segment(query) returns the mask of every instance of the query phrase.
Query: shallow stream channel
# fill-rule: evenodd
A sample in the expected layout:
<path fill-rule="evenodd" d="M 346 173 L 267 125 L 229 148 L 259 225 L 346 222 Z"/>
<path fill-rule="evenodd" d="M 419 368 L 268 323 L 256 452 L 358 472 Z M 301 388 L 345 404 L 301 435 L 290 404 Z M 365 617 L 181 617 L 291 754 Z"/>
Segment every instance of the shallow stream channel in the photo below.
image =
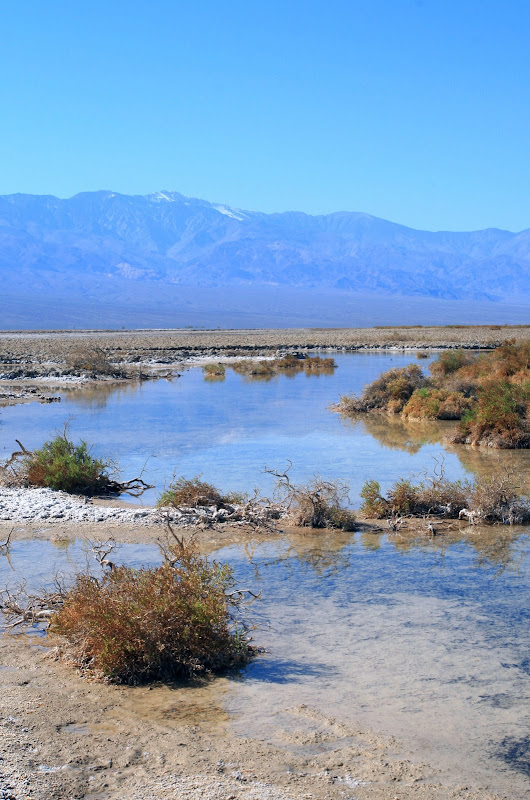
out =
<path fill-rule="evenodd" d="M 212 697 L 225 708 L 235 732 L 310 756 L 324 750 L 339 751 L 356 725 L 399 740 L 409 748 L 410 757 L 432 765 L 442 779 L 460 786 L 477 786 L 517 800 L 530 793 L 530 631 L 530 529 L 501 527 L 432 539 L 367 533 L 311 532 L 270 540 L 261 535 L 216 551 L 214 558 L 232 564 L 238 584 L 262 595 L 247 613 L 258 624 L 253 639 L 266 650 L 242 674 L 213 681 Z M 28 449 L 39 445 L 69 421 L 70 436 L 88 440 L 95 453 L 119 461 L 124 479 L 138 474 L 146 463 L 143 478 L 157 487 L 140 500 L 150 505 L 174 474 L 190 477 L 199 474 L 225 491 L 272 491 L 271 477 L 262 472 L 265 465 L 281 470 L 291 460 L 293 480 L 303 481 L 315 474 L 350 481 L 352 507 L 360 505 L 359 491 L 366 478 L 379 479 L 383 490 L 399 477 L 420 475 L 442 459 L 448 479 L 469 478 L 510 464 L 528 480 L 529 452 L 498 452 L 446 445 L 443 441 L 452 424 L 406 424 L 384 418 L 345 420 L 328 409 L 341 395 L 356 392 L 386 369 L 411 363 L 413 354 L 360 354 L 336 355 L 338 367 L 333 375 L 276 377 L 269 381 L 248 380 L 227 369 L 225 381 L 207 381 L 198 367 L 187 370 L 179 379 L 64 393 L 61 404 L 27 404 L 1 409 L 0 426 L 2 457 L 8 457 L 19 439 Z M 0 556 L 0 584 L 13 583 L 23 575 L 34 585 L 44 585 L 56 571 L 73 572 L 90 557 L 87 544 L 79 541 L 16 540 L 8 558 Z M 146 532 L 146 545 L 121 544 L 115 559 L 134 565 L 158 563 L 159 553 Z M 317 715 L 337 721 L 327 738 L 311 734 Z"/>

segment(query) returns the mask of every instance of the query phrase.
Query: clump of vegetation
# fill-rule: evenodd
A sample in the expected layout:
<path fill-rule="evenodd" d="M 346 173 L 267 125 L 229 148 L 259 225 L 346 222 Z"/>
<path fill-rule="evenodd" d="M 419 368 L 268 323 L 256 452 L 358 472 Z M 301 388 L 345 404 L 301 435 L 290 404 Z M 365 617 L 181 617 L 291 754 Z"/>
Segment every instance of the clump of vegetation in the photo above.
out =
<path fill-rule="evenodd" d="M 464 413 L 472 408 L 473 400 L 460 392 L 425 387 L 415 390 L 402 411 L 403 416 L 413 419 L 430 419 L 453 420 L 461 419 Z"/>
<path fill-rule="evenodd" d="M 401 368 L 393 368 L 384 373 L 372 383 L 365 387 L 360 397 L 342 397 L 336 409 L 345 414 L 378 410 L 394 413 L 400 413 L 414 392 L 426 384 L 426 379 L 419 366 L 412 364 Z"/>
<path fill-rule="evenodd" d="M 282 473 L 265 467 L 265 472 L 273 475 L 278 479 L 275 489 L 275 495 L 278 501 L 286 508 L 289 521 L 299 527 L 307 527 L 316 529 L 328 528 L 352 531 L 356 529 L 356 521 L 354 512 L 347 508 L 349 486 L 345 483 L 340 481 L 328 481 L 316 475 L 308 483 L 296 485 L 291 482 L 289 474 L 292 465 L 289 461 L 289 467 Z"/>
<path fill-rule="evenodd" d="M 77 444 L 67 438 L 66 434 L 56 436 L 53 440 L 45 442 L 42 447 L 34 451 L 25 458 L 24 467 L 27 483 L 32 486 L 41 486 L 72 493 L 95 494 L 105 491 L 110 481 L 109 466 L 104 460 L 96 458 L 90 453 L 86 442 L 82 440 Z"/>
<path fill-rule="evenodd" d="M 241 605 L 243 593 L 235 590 L 233 574 L 229 566 L 201 557 L 194 547 L 181 542 L 165 552 L 164 561 L 160 567 L 139 569 L 112 565 L 100 578 L 86 572 L 78 575 L 72 588 L 63 592 L 58 608 L 51 616 L 49 633 L 60 637 L 59 652 L 61 656 L 81 669 L 111 682 L 131 684 L 190 677 L 198 673 L 219 671 L 242 666 L 251 658 L 253 652 L 245 631 L 234 621 L 234 610 Z"/>
<path fill-rule="evenodd" d="M 244 359 L 234 362 L 231 366 L 234 371 L 251 378 L 268 380 L 279 374 L 294 375 L 304 371 L 307 375 L 320 374 L 332 374 L 337 366 L 333 358 L 326 358 L 319 356 L 300 357 L 293 354 L 288 354 L 280 358 L 263 360 Z"/>
<path fill-rule="evenodd" d="M 252 377 L 273 377 L 277 372 L 272 361 L 259 361 L 251 359 L 242 359 L 231 364 L 231 367 L 236 373 Z"/>
<path fill-rule="evenodd" d="M 224 365 L 220 363 L 210 363 L 203 366 L 202 369 L 206 380 L 224 380 L 226 373 L 226 369 Z"/>
<path fill-rule="evenodd" d="M 477 401 L 462 417 L 459 434 L 455 437 L 455 441 L 475 444 L 484 443 L 505 448 L 530 448 L 530 380 L 524 385 L 512 383 L 507 380 L 492 380 L 486 382 L 477 389 Z"/>
<path fill-rule="evenodd" d="M 381 495 L 381 487 L 379 482 L 374 479 L 369 479 L 364 484 L 361 490 L 360 494 L 363 499 L 361 507 L 361 512 L 369 518 L 376 519 L 382 519 L 390 515 L 391 512 L 388 500 Z"/>
<path fill-rule="evenodd" d="M 404 368 L 389 370 L 364 389 L 361 397 L 343 397 L 335 409 L 347 415 L 377 410 L 389 413 L 398 413 L 413 419 L 460 420 L 460 430 L 452 441 L 510 448 L 530 447 L 530 342 L 516 342 L 511 339 L 488 354 L 476 355 L 464 350 L 449 350 L 442 352 L 430 366 L 430 377 L 425 376 L 417 365 L 410 365 Z"/>
<path fill-rule="evenodd" d="M 92 377 L 123 377 L 124 373 L 111 362 L 106 352 L 101 348 L 92 344 L 78 344 L 69 351 L 66 357 L 66 364 L 69 371 L 78 374 L 86 374 Z"/>
<path fill-rule="evenodd" d="M 302 366 L 305 372 L 309 374 L 317 373 L 332 374 L 337 367 L 337 365 L 334 359 L 330 357 L 313 356 L 302 360 Z"/>
<path fill-rule="evenodd" d="M 64 431 L 45 443 L 39 448 L 30 452 L 17 440 L 21 450 L 14 452 L 11 456 L 0 468 L 0 477 L 3 485 L 16 485 L 34 487 L 43 487 L 75 494 L 92 495 L 125 493 L 134 496 L 139 496 L 148 488 L 152 488 L 139 477 L 125 482 L 119 482 L 113 476 L 117 471 L 117 466 L 106 460 L 93 456 L 84 440 L 76 443 L 69 439 L 67 426 Z"/>
<path fill-rule="evenodd" d="M 418 351 L 416 354 L 416 358 L 419 359 L 428 359 L 429 357 L 429 353 L 424 351 Z"/>
<path fill-rule="evenodd" d="M 175 508 L 184 507 L 209 507 L 213 506 L 219 509 L 227 505 L 235 505 L 245 503 L 248 497 L 242 493 L 229 493 L 222 495 L 220 491 L 211 484 L 201 480 L 201 475 L 190 479 L 181 476 L 173 479 L 168 488 L 162 494 L 157 502 L 158 507 L 171 506 Z"/>
<path fill-rule="evenodd" d="M 468 352 L 461 349 L 455 350 L 446 350 L 441 353 L 436 360 L 433 361 L 430 366 L 430 372 L 435 377 L 444 377 L 451 374 L 472 363 L 474 356 Z"/>
<path fill-rule="evenodd" d="M 361 511 L 367 518 L 384 519 L 393 519 L 407 517 L 433 517 L 451 519 L 465 518 L 472 523 L 487 523 L 522 524 L 530 520 L 530 499 L 521 495 L 518 483 L 510 472 L 504 471 L 492 478 L 470 481 L 450 481 L 444 476 L 443 463 L 434 470 L 434 475 L 427 475 L 417 483 L 409 479 L 400 479 L 393 484 L 386 496 L 382 496 L 380 484 L 375 480 L 366 481 L 361 492 L 363 500 Z"/>

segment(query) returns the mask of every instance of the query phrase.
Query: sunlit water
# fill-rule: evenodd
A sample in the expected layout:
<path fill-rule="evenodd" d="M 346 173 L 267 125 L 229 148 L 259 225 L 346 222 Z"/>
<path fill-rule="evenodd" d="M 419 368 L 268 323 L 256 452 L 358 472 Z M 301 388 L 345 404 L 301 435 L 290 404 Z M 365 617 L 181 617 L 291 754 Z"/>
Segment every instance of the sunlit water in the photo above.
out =
<path fill-rule="evenodd" d="M 283 744 L 282 732 L 292 724 L 286 710 L 304 703 L 344 720 L 401 737 L 417 758 L 434 764 L 451 781 L 481 785 L 512 798 L 525 798 L 530 788 L 528 721 L 529 679 L 529 531 L 497 528 L 460 540 L 439 539 L 419 545 L 370 534 L 308 534 L 302 538 L 227 548 L 216 555 L 233 564 L 239 584 L 261 591 L 263 600 L 251 612 L 261 624 L 255 639 L 267 649 L 239 680 L 230 680 L 224 700 L 237 731 Z M 328 478 L 344 478 L 352 484 L 352 505 L 357 505 L 363 480 L 377 477 L 384 489 L 399 477 L 428 470 L 443 456 L 447 476 L 453 479 L 498 469 L 500 461 L 528 478 L 530 453 L 443 446 L 442 439 L 453 425 L 409 424 L 375 415 L 353 423 L 328 410 L 344 394 L 356 392 L 387 368 L 411 363 L 410 355 L 355 354 L 338 356 L 335 375 L 279 377 L 268 382 L 247 380 L 227 370 L 226 381 L 209 383 L 196 368 L 176 380 L 64 395 L 62 404 L 31 404 L 2 409 L 0 432 L 3 456 L 10 454 L 18 437 L 28 449 L 39 445 L 70 419 L 70 434 L 94 444 L 94 452 L 120 461 L 125 478 L 138 474 L 148 456 L 144 477 L 158 487 L 143 500 L 151 503 L 174 472 L 188 476 L 200 474 L 224 490 L 272 490 L 263 466 L 282 468 L 290 458 L 295 480 L 304 480 L 317 472 Z M 13 542 L 9 559 L 0 555 L 0 586 L 28 576 L 32 585 L 43 585 L 57 569 L 68 574 L 91 561 L 90 549 L 81 543 Z M 136 565 L 157 563 L 160 555 L 154 546 L 123 545 L 117 558 Z"/>
<path fill-rule="evenodd" d="M 454 425 L 409 425 L 376 417 L 352 422 L 328 410 L 343 395 L 358 391 L 389 367 L 401 367 L 416 359 L 410 354 L 377 354 L 360 353 L 335 356 L 339 366 L 333 375 L 280 375 L 269 381 L 249 380 L 227 369 L 226 381 L 206 382 L 200 369 L 193 368 L 171 382 L 165 380 L 64 393 L 61 404 L 42 405 L 34 403 L 3 408 L 0 419 L 0 456 L 7 457 L 16 447 L 17 438 L 29 449 L 39 446 L 68 421 L 72 438 L 84 437 L 97 455 L 119 462 L 124 478 L 136 476 L 145 467 L 143 478 L 157 487 L 144 495 L 141 502 L 152 504 L 174 473 L 190 477 L 199 474 L 225 491 L 252 491 L 255 486 L 270 494 L 273 479 L 263 473 L 264 466 L 282 470 L 291 459 L 293 480 L 302 481 L 317 473 L 327 478 L 343 478 L 351 484 L 351 503 L 358 506 L 360 489 L 367 478 L 377 478 L 384 488 L 401 476 L 433 469 L 433 456 L 445 455 L 446 474 L 451 478 L 463 477 L 481 461 L 492 462 L 497 456 L 489 451 L 476 456 L 467 448 L 459 448 L 463 456 L 444 450 L 439 442 L 445 431 L 454 429 Z M 530 468 L 530 451 L 517 455 L 523 465 Z M 424 368 L 429 361 L 417 362 Z"/>
<path fill-rule="evenodd" d="M 330 745 L 298 746 L 285 735 L 303 725 L 303 719 L 294 719 L 290 710 L 305 704 L 345 723 L 366 726 L 379 733 L 397 736 L 410 749 L 411 757 L 440 769 L 443 780 L 488 788 L 512 798 L 525 798 L 530 788 L 528 721 L 530 678 L 528 610 L 530 606 L 530 542 L 528 531 L 503 529 L 452 543 L 393 541 L 374 534 L 311 534 L 278 542 L 256 542 L 219 551 L 215 556 L 233 565 L 238 584 L 261 592 L 262 600 L 250 608 L 248 613 L 259 625 L 254 641 L 267 649 L 239 678 L 222 681 L 224 691 L 211 695 L 214 703 L 221 697 L 237 732 L 311 755 Z M 0 557 L 0 582 L 14 584 L 21 575 L 32 575 L 31 585 L 44 584 L 55 570 L 68 574 L 91 559 L 86 543 L 14 542 L 9 560 Z M 159 563 L 159 553 L 153 545 L 122 545 L 114 559 L 136 565 Z"/>

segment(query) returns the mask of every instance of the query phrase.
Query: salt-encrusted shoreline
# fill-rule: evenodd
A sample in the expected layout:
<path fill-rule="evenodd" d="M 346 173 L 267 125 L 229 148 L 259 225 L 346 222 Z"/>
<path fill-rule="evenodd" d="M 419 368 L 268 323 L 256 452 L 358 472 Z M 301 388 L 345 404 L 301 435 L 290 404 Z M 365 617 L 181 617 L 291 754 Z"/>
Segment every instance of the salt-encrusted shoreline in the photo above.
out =
<path fill-rule="evenodd" d="M 189 507 L 174 508 L 128 507 L 99 504 L 87 498 L 45 488 L 6 487 L 0 485 L 0 522 L 40 522 L 55 523 L 66 522 L 119 524 L 130 526 L 155 526 L 166 525 L 169 520 L 173 526 L 182 528 L 187 527 L 228 523 L 234 525 L 262 522 L 266 524 L 270 519 L 278 519 L 281 515 L 277 506 L 255 505 L 251 510 L 243 506 L 229 506 L 218 509 L 214 506 L 193 508 Z"/>
<path fill-rule="evenodd" d="M 85 498 L 75 496 L 67 493 L 46 488 L 34 488 L 0 487 L 0 520 L 17 522 L 34 521 L 42 521 L 107 522 L 130 524 L 160 524 L 162 517 L 156 508 L 128 508 L 98 505 Z"/>

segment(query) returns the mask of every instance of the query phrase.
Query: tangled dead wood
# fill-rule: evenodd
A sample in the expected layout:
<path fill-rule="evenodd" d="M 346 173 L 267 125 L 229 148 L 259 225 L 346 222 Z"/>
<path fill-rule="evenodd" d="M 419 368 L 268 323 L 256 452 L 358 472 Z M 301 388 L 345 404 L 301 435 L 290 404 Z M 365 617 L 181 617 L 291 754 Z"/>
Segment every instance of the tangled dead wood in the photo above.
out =
<path fill-rule="evenodd" d="M 286 515 L 293 524 L 300 527 L 341 529 L 347 531 L 355 530 L 356 525 L 354 512 L 347 508 L 349 485 L 341 480 L 329 481 L 316 474 L 307 484 L 293 484 L 290 478 L 289 473 L 292 467 L 292 462 L 288 460 L 288 466 L 283 472 L 265 467 L 264 472 L 277 478 L 275 490 L 275 495 L 281 506 L 286 509 Z"/>
<path fill-rule="evenodd" d="M 172 529 L 172 524 L 177 524 L 181 527 L 186 526 L 194 527 L 198 526 L 204 529 L 215 529 L 225 525 L 246 526 L 256 530 L 275 532 L 278 530 L 276 522 L 286 515 L 286 508 L 282 504 L 274 502 L 260 496 L 259 490 L 256 489 L 251 497 L 244 498 L 242 502 L 234 504 L 219 500 L 216 504 L 206 505 L 198 504 L 190 505 L 171 502 L 159 507 L 159 511 L 167 527 Z"/>

